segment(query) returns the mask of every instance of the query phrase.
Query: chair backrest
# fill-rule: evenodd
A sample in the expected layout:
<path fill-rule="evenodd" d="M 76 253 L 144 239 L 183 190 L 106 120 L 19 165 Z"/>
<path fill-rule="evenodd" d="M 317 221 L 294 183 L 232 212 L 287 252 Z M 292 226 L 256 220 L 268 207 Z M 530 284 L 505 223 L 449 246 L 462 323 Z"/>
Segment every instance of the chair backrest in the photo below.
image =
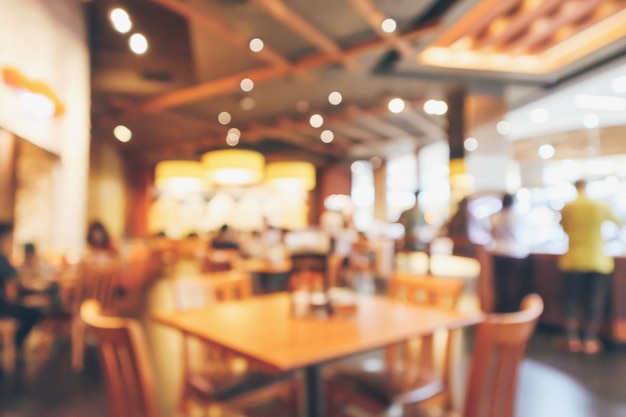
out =
<path fill-rule="evenodd" d="M 250 274 L 242 271 L 228 271 L 226 272 L 216 272 L 204 274 L 200 276 L 179 278 L 174 281 L 174 291 L 176 307 L 181 310 L 185 310 L 201 308 L 214 302 L 243 299 L 252 296 L 252 284 Z"/>
<path fill-rule="evenodd" d="M 154 393 L 154 383 L 144 333 L 138 322 L 132 319 L 104 316 L 98 302 L 94 300 L 88 300 L 83 303 L 80 310 L 81 318 L 97 338 L 99 352 L 105 383 L 109 408 L 109 415 L 117 417 L 158 417 Z"/>
<path fill-rule="evenodd" d="M 396 272 L 391 280 L 389 292 L 391 298 L 397 301 L 438 308 L 451 311 L 455 309 L 463 288 L 464 280 L 456 278 L 446 278 L 418 275 L 402 272 Z M 449 332 L 443 331 L 435 335 L 426 335 L 416 340 L 411 340 L 405 343 L 401 352 L 402 356 L 398 357 L 398 345 L 386 348 L 386 356 L 388 365 L 393 367 L 398 366 L 398 359 L 402 367 L 407 369 L 416 368 L 423 372 L 429 372 L 441 375 L 442 380 L 447 381 L 449 376 L 452 337 Z"/>
<path fill-rule="evenodd" d="M 122 269 L 121 263 L 117 260 L 112 260 L 104 263 L 85 262 L 81 267 L 80 288 L 80 295 L 78 298 L 75 310 L 77 311 L 83 300 L 95 299 L 99 302 L 101 310 L 108 313 L 113 312 L 115 308 L 116 296 L 116 290 Z"/>
<path fill-rule="evenodd" d="M 539 317 L 543 310 L 543 301 L 536 293 L 526 296 L 522 303 L 521 311 L 513 313 L 488 315 L 485 321 L 478 326 L 474 346 L 465 402 L 464 417 L 513 417 L 517 385 L 517 379 L 518 369 L 524 354 L 529 339 L 534 331 Z"/>
<path fill-rule="evenodd" d="M 408 302 L 413 304 L 431 306 L 449 310 L 455 309 L 459 298 L 463 289 L 464 283 L 463 279 L 423 276 L 402 272 L 396 272 L 393 277 L 390 283 L 389 294 L 392 299 L 402 301 Z"/>

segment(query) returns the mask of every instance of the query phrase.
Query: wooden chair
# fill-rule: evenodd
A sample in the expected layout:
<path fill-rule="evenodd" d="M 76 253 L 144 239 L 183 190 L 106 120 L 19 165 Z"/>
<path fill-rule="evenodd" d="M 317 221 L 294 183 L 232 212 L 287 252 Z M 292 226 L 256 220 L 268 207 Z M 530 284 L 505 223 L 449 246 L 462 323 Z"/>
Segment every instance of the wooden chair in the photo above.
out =
<path fill-rule="evenodd" d="M 183 357 L 184 377 L 181 398 L 181 410 L 188 410 L 192 402 L 200 403 L 208 406 L 215 403 L 230 402 L 237 402 L 245 396 L 244 403 L 251 404 L 255 402 L 255 397 L 267 397 L 263 392 L 265 388 L 278 392 L 276 404 L 278 408 L 290 410 L 296 406 L 293 400 L 294 383 L 288 374 L 277 374 L 258 363 L 251 363 L 247 360 L 230 352 L 202 342 L 199 349 L 196 340 L 184 337 Z M 216 302 L 241 300 L 252 296 L 252 281 L 249 273 L 238 271 L 208 273 L 199 277 L 181 278 L 174 282 L 175 305 L 180 311 L 201 308 Z M 193 369 L 192 357 L 198 350 L 202 359 L 200 369 Z M 278 398 L 287 394 L 288 399 Z"/>
<path fill-rule="evenodd" d="M 330 414 L 340 415 L 346 403 L 351 403 L 367 412 L 378 413 L 394 408 L 401 408 L 433 398 L 437 396 L 446 409 L 451 409 L 451 399 L 448 392 L 451 337 L 448 331 L 440 335 L 445 337 L 442 359 L 437 354 L 438 339 L 433 335 L 428 335 L 396 345 L 389 346 L 385 349 L 386 367 L 382 371 L 370 372 L 359 369 L 340 370 L 328 382 L 331 409 Z M 462 291 L 464 282 L 460 279 L 426 277 L 405 273 L 395 273 L 390 285 L 390 297 L 396 301 L 435 307 L 447 310 L 454 310 Z"/>
<path fill-rule="evenodd" d="M 71 366 L 74 371 L 82 371 L 84 364 L 85 330 L 85 326 L 80 317 L 80 307 L 83 301 L 88 300 L 97 300 L 100 306 L 101 311 L 106 314 L 115 315 L 116 311 L 115 309 L 119 294 L 116 293 L 118 280 L 121 270 L 121 263 L 115 259 L 109 262 L 101 264 L 87 262 L 81 265 L 79 281 L 75 291 L 73 302 L 70 329 L 71 344 L 72 348 L 71 361 Z"/>
<path fill-rule="evenodd" d="M 488 315 L 485 321 L 479 325 L 476 334 L 465 400 L 463 417 L 513 417 L 516 395 L 518 370 L 528 342 L 536 326 L 539 317 L 543 311 L 543 300 L 536 294 L 531 294 L 524 298 L 519 312 L 495 315 Z"/>
<path fill-rule="evenodd" d="M 113 417 L 158 417 L 154 388 L 154 381 L 144 334 L 142 329 L 138 322 L 132 319 L 104 316 L 97 301 L 90 300 L 83 303 L 80 312 L 81 319 L 97 338 L 102 369 L 104 377 L 108 401 L 109 415 Z M 244 417 L 221 406 L 211 410 L 211 416 L 228 417 Z"/>

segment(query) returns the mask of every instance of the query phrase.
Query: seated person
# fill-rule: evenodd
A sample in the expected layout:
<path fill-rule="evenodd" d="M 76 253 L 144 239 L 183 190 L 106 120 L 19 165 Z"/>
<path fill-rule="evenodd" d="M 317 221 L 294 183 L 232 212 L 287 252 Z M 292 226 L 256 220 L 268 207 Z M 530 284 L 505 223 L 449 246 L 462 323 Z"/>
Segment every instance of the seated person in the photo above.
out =
<path fill-rule="evenodd" d="M 85 257 L 87 261 L 92 261 L 97 263 L 104 262 L 117 258 L 118 252 L 112 243 L 108 232 L 102 223 L 98 221 L 94 221 L 89 226 L 87 233 L 87 253 Z"/>
<path fill-rule="evenodd" d="M 18 363 L 23 361 L 23 344 L 27 336 L 35 324 L 39 321 L 41 314 L 37 309 L 22 306 L 18 302 L 18 294 L 16 282 L 17 274 L 16 270 L 9 261 L 7 255 L 11 249 L 11 241 L 12 225 L 7 223 L 0 223 L 0 318 L 5 317 L 14 318 L 18 323 L 18 328 L 15 337 L 15 343 L 17 350 L 17 357 Z"/>
<path fill-rule="evenodd" d="M 223 225 L 217 234 L 212 240 L 211 244 L 212 248 L 217 249 L 239 249 L 239 245 L 235 234 L 227 225 Z"/>
<path fill-rule="evenodd" d="M 24 262 L 19 268 L 19 293 L 24 303 L 33 306 L 28 301 L 29 296 L 35 296 L 45 294 L 50 298 L 46 303 L 46 306 L 51 306 L 53 310 L 60 310 L 62 307 L 58 284 L 56 280 L 58 272 L 57 268 L 41 260 L 37 254 L 35 245 L 27 242 L 24 246 Z"/>

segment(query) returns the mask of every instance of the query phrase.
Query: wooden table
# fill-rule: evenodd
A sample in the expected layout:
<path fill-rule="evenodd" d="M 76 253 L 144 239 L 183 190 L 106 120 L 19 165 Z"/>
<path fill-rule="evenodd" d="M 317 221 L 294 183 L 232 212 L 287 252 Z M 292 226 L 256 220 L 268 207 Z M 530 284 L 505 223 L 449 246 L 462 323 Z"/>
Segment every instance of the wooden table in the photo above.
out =
<path fill-rule="evenodd" d="M 199 310 L 183 312 L 161 312 L 153 314 L 154 320 L 184 333 L 218 345 L 249 358 L 260 361 L 281 371 L 304 369 L 306 376 L 307 407 L 309 417 L 321 417 L 324 413 L 321 365 L 332 360 L 406 340 L 411 337 L 430 333 L 440 328 L 455 329 L 479 323 L 484 317 L 480 314 L 451 313 L 436 309 L 398 304 L 384 297 L 359 295 L 357 299 L 358 309 L 355 315 L 347 317 L 339 316 L 325 319 L 305 318 L 295 318 L 290 315 L 290 299 L 288 294 L 280 293 L 248 299 L 244 301 L 220 303 Z"/>

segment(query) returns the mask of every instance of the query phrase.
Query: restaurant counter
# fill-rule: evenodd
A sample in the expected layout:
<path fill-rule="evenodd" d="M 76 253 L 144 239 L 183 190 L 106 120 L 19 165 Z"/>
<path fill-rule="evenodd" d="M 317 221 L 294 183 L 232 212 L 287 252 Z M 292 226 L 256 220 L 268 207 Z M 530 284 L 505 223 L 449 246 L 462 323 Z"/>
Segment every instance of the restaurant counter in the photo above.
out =
<path fill-rule="evenodd" d="M 529 260 L 531 273 L 530 292 L 536 292 L 543 298 L 545 306 L 544 311 L 540 319 L 541 323 L 563 327 L 562 313 L 563 309 L 563 277 L 557 266 L 558 254 L 536 253 L 529 256 Z M 603 336 L 618 343 L 626 343 L 626 256 L 615 257 L 615 267 L 612 286 L 609 297 L 603 330 Z"/>

